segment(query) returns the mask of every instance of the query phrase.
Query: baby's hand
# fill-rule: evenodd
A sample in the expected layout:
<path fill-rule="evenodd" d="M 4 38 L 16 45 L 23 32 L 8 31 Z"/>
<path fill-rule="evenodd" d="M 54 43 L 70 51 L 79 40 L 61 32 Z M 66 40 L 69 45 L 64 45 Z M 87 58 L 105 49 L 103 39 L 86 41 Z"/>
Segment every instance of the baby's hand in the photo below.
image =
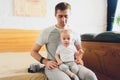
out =
<path fill-rule="evenodd" d="M 76 59 L 75 62 L 78 64 L 84 65 L 84 63 L 82 59 L 78 59 L 80 60 Z"/>
<path fill-rule="evenodd" d="M 75 61 L 78 65 L 79 64 L 79 60 L 77 59 L 75 59 Z"/>
<path fill-rule="evenodd" d="M 60 61 L 59 60 L 58 65 L 60 65 L 64 62 Z"/>

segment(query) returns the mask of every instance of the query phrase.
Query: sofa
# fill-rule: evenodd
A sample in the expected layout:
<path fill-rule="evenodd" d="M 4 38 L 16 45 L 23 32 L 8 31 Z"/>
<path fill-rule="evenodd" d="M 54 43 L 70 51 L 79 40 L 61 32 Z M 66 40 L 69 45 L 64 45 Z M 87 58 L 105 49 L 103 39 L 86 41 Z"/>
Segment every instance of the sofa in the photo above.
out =
<path fill-rule="evenodd" d="M 81 37 L 80 35 L 82 42 L 81 41 L 82 45 L 82 46 L 85 52 L 84 57 L 83 55 L 84 65 L 93 71 L 97 75 L 98 79 L 99 80 L 120 80 L 120 68 L 119 70 L 120 66 L 120 32 L 104 31 L 106 32 L 96 33 L 87 33 L 81 34 Z"/>

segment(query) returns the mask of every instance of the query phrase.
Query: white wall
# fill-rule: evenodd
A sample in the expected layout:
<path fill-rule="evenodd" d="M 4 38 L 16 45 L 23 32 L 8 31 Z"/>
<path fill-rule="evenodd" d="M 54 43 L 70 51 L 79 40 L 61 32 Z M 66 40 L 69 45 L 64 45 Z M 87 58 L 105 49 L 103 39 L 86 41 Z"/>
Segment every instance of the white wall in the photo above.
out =
<path fill-rule="evenodd" d="M 105 30 L 106 26 L 106 16 L 107 10 L 106 12 L 107 4 L 107 0 L 47 0 L 47 13 L 46 17 L 17 17 L 13 15 L 14 6 L 13 1 L 15 0 L 0 0 L 0 28 L 9 28 L 26 29 L 43 29 L 49 26 L 50 25 L 55 24 L 55 20 L 56 22 L 54 15 L 54 8 L 57 3 L 61 1 L 65 1 L 69 2 L 72 6 L 72 16 L 70 21 L 71 23 L 69 24 L 73 25 L 73 29 L 77 32 L 82 33 L 88 33 L 101 32 Z"/>

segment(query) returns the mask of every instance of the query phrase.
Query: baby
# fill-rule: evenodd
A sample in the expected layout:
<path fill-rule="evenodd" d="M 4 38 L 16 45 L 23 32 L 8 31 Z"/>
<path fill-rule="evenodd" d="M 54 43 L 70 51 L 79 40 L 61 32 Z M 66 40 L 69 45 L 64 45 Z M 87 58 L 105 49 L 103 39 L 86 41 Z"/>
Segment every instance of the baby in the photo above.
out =
<path fill-rule="evenodd" d="M 76 48 L 73 43 L 73 35 L 71 30 L 65 29 L 66 30 L 62 30 L 60 36 L 61 43 L 58 47 L 56 51 L 55 57 L 57 62 L 59 66 L 59 70 L 60 69 L 63 71 L 69 76 L 75 80 L 79 80 L 78 76 L 76 75 L 78 71 L 78 69 L 77 65 L 75 61 L 76 56 L 79 54 Z"/>

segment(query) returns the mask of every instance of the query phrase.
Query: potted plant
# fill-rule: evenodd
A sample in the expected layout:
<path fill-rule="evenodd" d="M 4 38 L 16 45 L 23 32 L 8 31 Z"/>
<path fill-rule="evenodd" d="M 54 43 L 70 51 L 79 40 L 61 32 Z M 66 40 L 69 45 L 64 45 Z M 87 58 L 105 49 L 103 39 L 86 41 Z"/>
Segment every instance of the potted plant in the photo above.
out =
<path fill-rule="evenodd" d="M 119 27 L 120 27 L 120 15 L 118 15 L 116 19 L 116 22 Z"/>

